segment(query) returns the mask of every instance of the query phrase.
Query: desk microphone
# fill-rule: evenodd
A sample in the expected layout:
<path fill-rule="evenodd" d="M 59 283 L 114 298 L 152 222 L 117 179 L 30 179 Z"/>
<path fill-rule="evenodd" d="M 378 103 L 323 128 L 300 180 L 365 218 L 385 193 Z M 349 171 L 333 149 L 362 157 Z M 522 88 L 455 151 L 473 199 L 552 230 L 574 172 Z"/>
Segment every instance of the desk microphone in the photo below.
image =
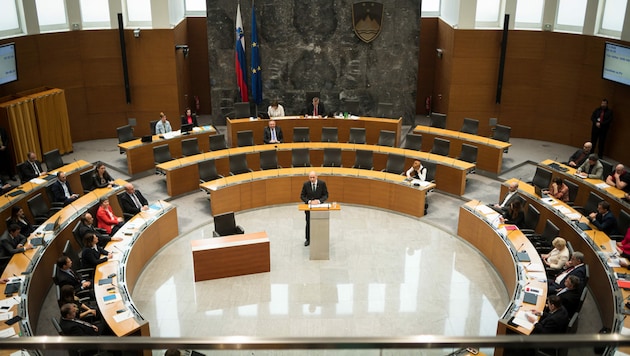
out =
<path fill-rule="evenodd" d="M 518 251 L 524 246 L 525 242 L 523 242 L 519 247 L 517 250 Z M 514 231 L 513 229 L 512 231 Z M 509 233 L 508 234 L 509 236 Z"/>
<path fill-rule="evenodd" d="M 22 253 L 29 261 L 30 262 L 32 263 L 32 259 L 26 255 L 25 251 L 22 252 Z"/>
<path fill-rule="evenodd" d="M 124 250 L 123 252 L 120 248 L 119 249 L 117 245 L 114 245 L 113 247 L 120 251 L 120 252 L 124 254 Z"/>

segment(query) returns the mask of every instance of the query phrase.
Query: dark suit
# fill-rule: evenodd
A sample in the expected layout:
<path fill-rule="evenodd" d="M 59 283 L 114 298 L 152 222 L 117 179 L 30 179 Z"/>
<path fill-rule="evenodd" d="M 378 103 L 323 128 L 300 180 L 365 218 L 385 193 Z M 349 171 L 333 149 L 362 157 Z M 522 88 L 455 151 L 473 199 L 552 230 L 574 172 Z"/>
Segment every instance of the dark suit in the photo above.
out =
<path fill-rule="evenodd" d="M 88 225 L 81 222 L 78 228 L 78 234 L 82 241 L 83 237 L 84 238 L 87 233 L 93 233 L 97 236 L 99 240 L 98 245 L 102 247 L 106 246 L 111 240 L 111 237 L 107 234 L 91 225 Z"/>
<path fill-rule="evenodd" d="M 23 245 L 27 242 L 27 238 L 20 234 L 15 238 L 11 237 L 7 229 L 0 239 L 0 257 L 6 257 L 11 256 L 17 253 L 21 253 L 26 250 L 22 247 L 18 248 L 17 246 L 21 244 Z"/>
<path fill-rule="evenodd" d="M 125 192 L 120 195 L 120 201 L 122 205 L 122 209 L 124 213 L 135 215 L 142 210 L 136 206 L 129 194 Z M 135 190 L 135 194 L 141 205 L 142 206 L 148 205 L 147 199 L 143 196 L 139 190 Z"/>
<path fill-rule="evenodd" d="M 556 334 L 565 333 L 569 322 L 568 312 L 564 306 L 562 306 L 553 313 L 544 313 L 540 320 L 535 324 L 533 329 L 532 334 Z"/>
<path fill-rule="evenodd" d="M 324 116 L 328 115 L 325 113 L 325 109 L 324 105 L 321 100 L 320 101 L 317 106 L 317 111 L 318 115 Z M 306 110 L 306 114 L 309 115 L 313 115 L 314 111 L 314 106 L 312 102 L 310 103 L 309 103 Z"/>
<path fill-rule="evenodd" d="M 82 262 L 82 266 L 85 268 L 96 268 L 97 264 L 103 263 L 107 261 L 107 257 L 101 258 L 101 254 L 107 256 L 109 252 L 105 250 L 97 245 L 96 249 L 89 247 L 85 247 L 82 251 L 82 256 L 81 254 Z"/>
<path fill-rule="evenodd" d="M 608 108 L 604 109 L 600 107 L 596 108 L 591 116 L 592 125 L 591 138 L 592 146 L 593 144 L 593 151 L 597 145 L 599 140 L 598 154 L 601 159 L 603 156 L 606 137 L 610 126 L 613 119 L 613 114 L 612 110 Z M 600 123 L 600 127 L 599 128 L 595 125 L 602 116 L 602 110 L 603 112 L 603 118 Z"/>
<path fill-rule="evenodd" d="M 580 278 L 580 289 L 579 287 L 580 292 L 585 287 L 586 267 L 584 264 L 582 264 L 575 267 L 576 268 L 571 268 L 569 272 L 563 276 L 559 283 L 555 283 L 555 279 L 548 279 L 548 294 L 550 295 L 554 294 L 565 286 L 564 284 L 566 279 L 569 275 L 574 275 Z M 569 270 L 568 268 L 567 270 L 560 272 L 559 275 Z"/>
<path fill-rule="evenodd" d="M 574 289 L 563 291 L 561 288 L 556 295 L 560 297 L 562 301 L 562 305 L 567 309 L 568 316 L 572 316 L 576 312 L 578 311 L 581 294 L 579 287 Z"/>
<path fill-rule="evenodd" d="M 312 190 L 312 185 L 310 181 L 305 182 L 302 189 L 300 198 L 305 204 L 312 200 L 318 200 L 322 203 L 326 201 L 328 197 L 328 193 L 326 183 L 321 180 L 317 180 L 316 190 Z M 306 228 L 305 233 L 306 237 L 306 241 L 310 241 L 310 212 L 305 210 L 306 220 Z"/>
<path fill-rule="evenodd" d="M 612 213 L 609 211 L 604 214 L 598 213 L 592 223 L 595 226 L 601 231 L 602 231 L 608 235 L 614 235 L 618 234 L 617 229 L 617 223 L 616 219 Z"/>
<path fill-rule="evenodd" d="M 92 185 L 90 188 L 90 190 L 98 188 L 105 188 L 115 180 L 111 177 L 107 171 L 105 171 L 102 178 L 102 180 L 96 171 L 92 175 Z"/>
<path fill-rule="evenodd" d="M 74 319 L 74 320 L 69 319 L 61 318 L 59 324 L 65 336 L 98 336 L 101 330 L 99 327 L 99 331 L 94 330 L 92 324 Z"/>
<path fill-rule="evenodd" d="M 65 285 L 70 285 L 74 287 L 75 291 L 81 291 L 82 281 L 75 272 L 69 273 L 71 270 L 67 272 L 55 266 L 54 268 L 58 268 L 57 272 L 57 276 L 58 282 L 59 287 L 63 287 Z"/>
<path fill-rule="evenodd" d="M 265 144 L 269 144 L 272 138 L 271 131 L 270 127 L 265 127 L 264 130 L 264 136 L 263 140 Z M 281 128 L 278 126 L 275 127 L 277 141 L 282 142 L 283 142 L 283 134 Z"/>
<path fill-rule="evenodd" d="M 199 126 L 198 124 L 197 117 L 196 113 L 192 113 L 191 115 L 193 127 L 197 127 Z M 181 121 L 181 125 L 188 124 L 188 120 L 186 115 L 181 115 L 180 117 Z"/>
<path fill-rule="evenodd" d="M 64 184 L 60 181 L 56 181 L 51 187 L 52 192 L 53 194 L 53 198 L 55 202 L 61 202 L 65 204 L 63 205 L 66 205 L 72 202 L 78 198 L 74 197 L 76 198 L 70 197 L 66 197 L 62 184 Z M 72 196 L 73 194 L 72 190 L 70 186 L 66 180 L 65 184 L 68 190 L 69 195 Z"/>
<path fill-rule="evenodd" d="M 40 175 L 36 173 L 31 162 L 27 160 L 23 166 L 22 164 L 22 171 L 21 173 L 24 178 L 25 181 L 28 181 L 34 178 L 40 177 L 38 176 Z M 40 161 L 36 160 L 33 163 L 36 165 L 39 170 L 40 174 L 43 172 Z"/>
<path fill-rule="evenodd" d="M 579 149 L 572 155 L 571 155 L 567 163 L 566 164 L 570 162 L 574 162 L 575 163 L 577 167 L 581 166 L 588 157 L 590 153 L 585 153 L 583 149 Z"/>

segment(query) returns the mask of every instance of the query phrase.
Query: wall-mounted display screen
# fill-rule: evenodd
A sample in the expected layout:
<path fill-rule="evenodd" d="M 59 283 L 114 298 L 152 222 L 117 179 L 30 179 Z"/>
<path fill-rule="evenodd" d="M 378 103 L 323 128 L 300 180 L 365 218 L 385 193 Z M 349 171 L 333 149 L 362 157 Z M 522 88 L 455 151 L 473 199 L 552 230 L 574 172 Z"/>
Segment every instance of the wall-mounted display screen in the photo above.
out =
<path fill-rule="evenodd" d="M 604 57 L 602 78 L 627 85 L 630 85 L 630 47 L 623 46 L 618 44 L 607 42 L 605 45 L 605 50 Z"/>

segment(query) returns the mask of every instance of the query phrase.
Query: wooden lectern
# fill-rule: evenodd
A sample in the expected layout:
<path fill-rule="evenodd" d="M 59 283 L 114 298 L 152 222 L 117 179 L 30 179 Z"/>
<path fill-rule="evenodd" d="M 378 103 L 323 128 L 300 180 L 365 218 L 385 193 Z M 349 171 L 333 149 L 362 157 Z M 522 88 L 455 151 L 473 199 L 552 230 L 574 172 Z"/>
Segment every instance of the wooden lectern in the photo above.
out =
<path fill-rule="evenodd" d="M 337 203 L 324 203 L 319 205 L 300 204 L 297 208 L 301 211 L 310 211 L 310 260 L 329 260 L 329 234 L 330 230 L 329 223 L 329 219 L 330 211 L 339 211 L 341 206 Z"/>

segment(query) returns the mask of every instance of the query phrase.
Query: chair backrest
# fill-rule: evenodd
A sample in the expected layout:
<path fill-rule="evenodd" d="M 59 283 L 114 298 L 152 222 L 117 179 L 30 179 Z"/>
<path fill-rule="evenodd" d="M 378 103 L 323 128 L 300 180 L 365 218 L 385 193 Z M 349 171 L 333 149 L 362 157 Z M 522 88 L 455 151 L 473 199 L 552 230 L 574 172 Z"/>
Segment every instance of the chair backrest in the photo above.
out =
<path fill-rule="evenodd" d="M 349 143 L 361 144 L 365 144 L 366 142 L 366 129 L 364 128 L 350 128 L 349 139 Z"/>
<path fill-rule="evenodd" d="M 59 285 L 58 272 L 58 268 L 56 264 L 56 263 L 53 264 L 52 275 L 52 279 L 55 285 Z"/>
<path fill-rule="evenodd" d="M 41 192 L 28 200 L 27 203 L 32 216 L 35 217 L 48 217 L 49 212 L 50 208 L 46 203 Z"/>
<path fill-rule="evenodd" d="M 382 146 L 394 147 L 396 138 L 396 134 L 394 131 L 386 130 L 380 130 L 377 145 Z"/>
<path fill-rule="evenodd" d="M 373 169 L 373 151 L 371 150 L 357 150 L 356 153 L 354 166 L 352 167 L 356 168 L 369 170 Z"/>
<path fill-rule="evenodd" d="M 621 235 L 625 235 L 630 227 L 630 214 L 624 210 L 621 210 L 619 214 L 618 221 L 618 231 Z"/>
<path fill-rule="evenodd" d="M 587 297 L 588 293 L 588 288 L 583 288 L 583 286 L 581 285 L 580 288 L 582 288 L 582 293 L 580 298 L 578 307 L 577 312 L 580 312 L 585 301 Z M 583 281 L 580 283 L 583 284 Z"/>
<path fill-rule="evenodd" d="M 55 330 L 58 334 L 60 336 L 64 336 L 64 334 L 59 322 L 55 317 L 51 317 L 51 323 L 52 323 Z"/>
<path fill-rule="evenodd" d="M 226 142 L 225 137 L 223 134 L 219 134 L 215 135 L 209 136 L 209 147 L 211 151 L 216 151 L 229 148 L 228 147 Z"/>
<path fill-rule="evenodd" d="M 238 103 L 235 103 L 234 105 L 235 115 L 234 113 L 235 118 L 247 118 L 251 116 L 250 103 L 248 102 L 242 102 Z"/>
<path fill-rule="evenodd" d="M 338 128 L 336 127 L 323 127 L 322 130 L 322 134 L 321 141 L 324 142 L 338 142 Z"/>
<path fill-rule="evenodd" d="M 130 125 L 126 125 L 117 128 L 117 134 L 119 142 L 120 143 L 122 143 L 130 141 L 134 139 L 133 131 L 133 127 Z"/>
<path fill-rule="evenodd" d="M 237 131 L 237 146 L 239 147 L 252 146 L 254 145 L 253 138 L 253 131 L 251 130 L 245 130 L 241 131 Z"/>
<path fill-rule="evenodd" d="M 450 141 L 445 139 L 439 138 L 435 138 L 434 140 L 433 147 L 430 152 L 434 154 L 436 154 L 444 156 L 448 156 L 450 148 Z"/>
<path fill-rule="evenodd" d="M 190 156 L 198 154 L 202 153 L 201 152 L 198 143 L 198 139 L 196 137 L 187 139 L 181 141 L 182 149 L 182 155 L 185 156 Z"/>
<path fill-rule="evenodd" d="M 578 326 L 579 314 L 580 313 L 576 312 L 571 317 L 567 326 L 566 334 L 574 334 L 577 332 Z"/>
<path fill-rule="evenodd" d="M 25 162 L 21 162 L 16 165 L 17 172 L 19 176 L 21 182 L 24 183 L 26 182 L 25 178 L 23 174 L 23 170 L 27 163 Z"/>
<path fill-rule="evenodd" d="M 260 151 L 259 155 L 260 157 L 260 166 L 261 170 L 273 169 L 277 169 L 278 167 L 277 153 L 276 150 L 268 150 L 266 151 Z"/>
<path fill-rule="evenodd" d="M 524 228 L 532 230 L 535 230 L 538 224 L 540 217 L 540 213 L 537 209 L 537 208 L 530 204 L 529 203 L 527 212 L 525 216 L 523 224 Z"/>
<path fill-rule="evenodd" d="M 387 160 L 386 167 L 383 171 L 396 174 L 401 174 L 403 171 L 404 173 L 405 156 L 397 154 L 390 153 Z"/>
<path fill-rule="evenodd" d="M 89 171 L 81 172 L 80 175 L 80 179 L 84 193 L 91 191 L 94 189 L 92 175 L 93 175 L 93 171 L 91 170 L 87 170 Z"/>
<path fill-rule="evenodd" d="M 82 265 L 82 262 L 78 253 L 73 248 L 70 240 L 67 240 L 65 244 L 63 249 L 62 254 L 72 260 L 72 265 L 74 270 L 80 269 Z"/>
<path fill-rule="evenodd" d="M 497 124 L 495 127 L 492 138 L 496 140 L 502 141 L 505 142 L 509 142 L 511 133 L 511 127 L 503 125 Z"/>
<path fill-rule="evenodd" d="M 430 125 L 432 127 L 444 129 L 446 128 L 446 123 L 447 115 L 445 114 L 433 112 L 430 115 L 431 118 Z"/>
<path fill-rule="evenodd" d="M 230 173 L 234 175 L 250 172 L 248 165 L 245 152 L 240 154 L 230 155 L 229 158 Z"/>
<path fill-rule="evenodd" d="M 172 160 L 172 155 L 171 157 L 170 149 L 168 144 L 163 144 L 165 145 L 161 145 L 153 147 L 154 162 L 157 164 L 166 162 Z"/>
<path fill-rule="evenodd" d="M 600 202 L 604 200 L 600 196 L 593 192 L 590 192 L 586 203 L 584 207 L 584 210 L 586 214 L 590 214 L 592 212 L 597 212 L 597 207 L 599 203 Z"/>
<path fill-rule="evenodd" d="M 324 152 L 323 165 L 325 167 L 341 167 L 342 163 L 342 158 L 341 149 L 337 148 L 324 148 Z"/>
<path fill-rule="evenodd" d="M 151 135 L 156 135 L 156 125 L 159 120 L 153 120 L 149 122 L 150 129 Z"/>
<path fill-rule="evenodd" d="M 74 238 L 77 243 L 78 246 L 83 247 L 83 240 L 79 233 L 79 227 L 81 226 L 82 222 L 80 221 L 78 221 L 75 225 L 73 229 L 72 228 L 72 233 Z"/>
<path fill-rule="evenodd" d="M 464 118 L 463 125 L 460 131 L 463 133 L 474 134 L 472 135 L 477 135 L 479 126 L 479 120 L 474 119 L 470 118 Z"/>
<path fill-rule="evenodd" d="M 405 142 L 402 148 L 405 149 L 410 149 L 414 150 L 421 151 L 422 147 L 422 135 L 410 133 L 406 135 Z"/>
<path fill-rule="evenodd" d="M 612 174 L 614 168 L 613 164 L 609 162 L 602 159 L 599 160 L 602 165 L 603 168 L 602 173 L 603 180 L 605 180 L 608 176 Z"/>
<path fill-rule="evenodd" d="M 309 127 L 294 127 L 293 132 L 293 142 L 310 142 L 310 131 Z"/>
<path fill-rule="evenodd" d="M 564 181 L 563 179 L 565 186 L 566 184 L 569 190 L 569 203 L 573 203 L 574 202 L 578 192 L 579 188 L 579 186 L 571 181 L 567 179 L 565 179 Z"/>
<path fill-rule="evenodd" d="M 566 248 L 567 248 L 569 252 L 569 256 L 573 255 L 574 249 L 570 241 L 566 241 Z"/>
<path fill-rule="evenodd" d="M 545 227 L 541 235 L 541 238 L 546 241 L 550 244 L 559 234 L 559 228 L 549 220 L 547 220 L 545 226 Z"/>
<path fill-rule="evenodd" d="M 348 112 L 349 114 L 358 115 L 359 115 L 360 102 L 358 101 L 345 101 L 344 104 L 344 112 Z"/>
<path fill-rule="evenodd" d="M 550 186 L 553 174 L 552 171 L 546 169 L 541 167 L 537 167 L 536 170 L 535 174 L 532 180 L 532 184 L 542 189 L 546 189 Z"/>
<path fill-rule="evenodd" d="M 391 118 L 394 116 L 393 113 L 393 105 L 394 104 L 390 103 L 379 102 L 377 106 L 377 116 L 384 118 Z"/>
<path fill-rule="evenodd" d="M 221 236 L 225 236 L 232 235 L 236 233 L 236 224 L 235 219 L 234 212 L 229 212 L 218 215 L 215 215 L 213 219 L 214 219 L 214 230 Z"/>
<path fill-rule="evenodd" d="M 301 148 L 299 149 L 293 149 L 292 152 L 292 166 L 295 167 L 307 167 L 311 166 L 309 149 L 305 148 Z"/>
<path fill-rule="evenodd" d="M 209 159 L 211 160 L 207 160 L 199 162 L 198 165 L 200 180 L 204 182 L 211 181 L 222 177 L 218 173 L 216 168 L 214 159 Z"/>
<path fill-rule="evenodd" d="M 435 176 L 437 167 L 435 162 L 424 161 L 422 164 L 426 169 L 426 181 L 432 182 L 435 181 Z"/>
<path fill-rule="evenodd" d="M 463 143 L 461 149 L 460 155 L 457 159 L 471 163 L 476 163 L 477 159 L 478 149 L 478 147 Z"/>
<path fill-rule="evenodd" d="M 48 171 L 52 171 L 60 167 L 64 166 L 64 163 L 62 159 L 58 149 L 55 149 L 44 153 L 43 158 L 46 165 Z"/>

